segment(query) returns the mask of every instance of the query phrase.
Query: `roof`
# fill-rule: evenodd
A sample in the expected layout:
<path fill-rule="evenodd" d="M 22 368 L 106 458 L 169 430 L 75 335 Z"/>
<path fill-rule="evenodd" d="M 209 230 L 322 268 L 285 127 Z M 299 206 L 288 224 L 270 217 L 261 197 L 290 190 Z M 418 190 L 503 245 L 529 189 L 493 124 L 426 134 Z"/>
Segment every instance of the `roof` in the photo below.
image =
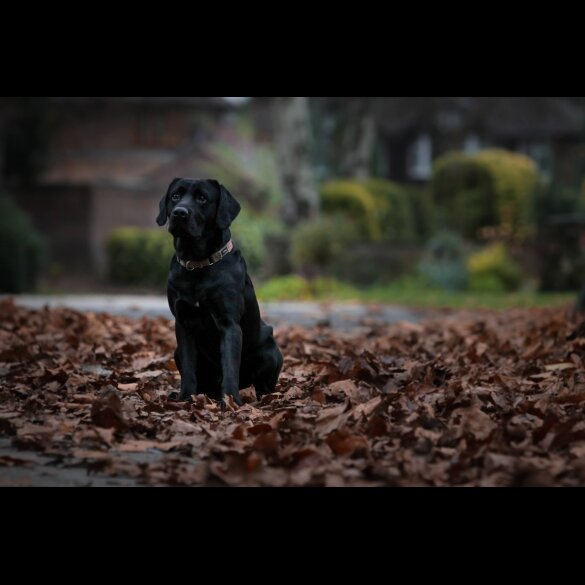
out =
<path fill-rule="evenodd" d="M 127 188 L 140 188 L 149 185 L 151 173 L 168 164 L 177 158 L 177 152 L 170 150 L 136 149 L 131 151 L 111 150 L 103 151 L 75 152 L 71 154 L 60 153 L 51 160 L 47 166 L 47 170 L 41 178 L 42 184 L 89 184 L 103 186 L 113 186 Z"/>
<path fill-rule="evenodd" d="M 491 135 L 501 138 L 514 138 L 519 137 L 536 138 L 544 136 L 560 136 L 583 135 L 585 131 L 585 111 L 564 98 L 546 97 L 510 97 L 508 98 L 482 98 L 494 102 L 487 101 L 489 108 L 486 113 L 486 128 Z"/>
<path fill-rule="evenodd" d="M 406 132 L 435 124 L 436 114 L 442 110 L 456 110 L 466 114 L 471 111 L 474 98 L 456 97 L 379 97 L 374 100 L 374 115 L 383 134 L 398 136 Z"/>
<path fill-rule="evenodd" d="M 381 132 L 387 136 L 394 137 L 425 127 L 435 127 L 437 115 L 443 111 L 455 111 L 462 114 L 465 126 L 480 130 L 489 136 L 501 139 L 525 139 L 551 137 L 582 137 L 585 133 L 585 109 L 568 98 L 558 97 L 390 97 L 377 99 L 375 103 L 375 115 Z"/>
<path fill-rule="evenodd" d="M 69 155 L 61 153 L 48 163 L 47 170 L 41 178 L 41 183 L 47 185 L 78 184 L 87 184 L 99 187 L 108 187 L 132 190 L 139 190 L 168 184 L 169 177 L 189 175 L 194 176 L 199 174 L 208 158 L 207 152 L 195 146 L 181 150 L 163 149 L 109 150 L 74 152 Z"/>

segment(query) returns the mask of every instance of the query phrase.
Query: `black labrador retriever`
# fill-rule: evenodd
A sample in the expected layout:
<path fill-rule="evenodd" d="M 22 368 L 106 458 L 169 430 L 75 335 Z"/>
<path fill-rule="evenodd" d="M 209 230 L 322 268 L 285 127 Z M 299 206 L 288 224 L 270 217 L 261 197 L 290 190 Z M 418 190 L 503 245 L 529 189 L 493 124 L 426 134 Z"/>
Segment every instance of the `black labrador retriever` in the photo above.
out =
<path fill-rule="evenodd" d="M 172 260 L 168 282 L 168 301 L 176 322 L 177 348 L 175 358 L 181 377 L 180 400 L 188 400 L 190 396 L 204 393 L 223 402 L 230 395 L 237 404 L 241 404 L 239 390 L 255 385 L 257 396 L 274 392 L 284 360 L 273 336 L 273 329 L 262 321 L 254 289 L 242 254 L 231 238 L 230 226 L 241 210 L 240 205 L 224 186 L 215 181 L 177 178 L 171 184 L 160 204 L 160 213 L 157 219 L 158 226 L 164 226 L 170 219 L 169 232 L 173 235 L 176 253 Z"/>

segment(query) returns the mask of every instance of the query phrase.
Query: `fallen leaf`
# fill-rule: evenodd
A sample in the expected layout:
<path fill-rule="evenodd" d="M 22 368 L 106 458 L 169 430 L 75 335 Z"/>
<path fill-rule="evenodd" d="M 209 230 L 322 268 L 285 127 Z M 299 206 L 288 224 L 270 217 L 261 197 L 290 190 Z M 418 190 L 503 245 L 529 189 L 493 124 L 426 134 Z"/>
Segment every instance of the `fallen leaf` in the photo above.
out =
<path fill-rule="evenodd" d="M 554 372 L 555 371 L 560 371 L 570 369 L 574 369 L 577 367 L 575 363 L 564 362 L 566 363 L 561 363 L 546 365 L 545 368 L 548 371 Z"/>
<path fill-rule="evenodd" d="M 124 418 L 122 411 L 122 404 L 119 396 L 115 390 L 111 389 L 106 389 L 92 405 L 91 416 L 92 421 L 96 426 L 104 428 L 113 428 L 117 430 L 124 430 L 128 426 Z"/>

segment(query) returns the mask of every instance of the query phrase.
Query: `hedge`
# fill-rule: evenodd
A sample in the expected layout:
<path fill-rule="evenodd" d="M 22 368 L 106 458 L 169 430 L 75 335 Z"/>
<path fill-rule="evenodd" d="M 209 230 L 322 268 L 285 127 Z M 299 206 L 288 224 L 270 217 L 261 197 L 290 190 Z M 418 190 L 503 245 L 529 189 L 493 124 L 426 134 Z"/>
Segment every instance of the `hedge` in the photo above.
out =
<path fill-rule="evenodd" d="M 466 237 L 476 239 L 480 228 L 488 226 L 498 226 L 502 236 L 522 238 L 527 235 L 530 224 L 530 207 L 533 193 L 539 182 L 539 175 L 535 163 L 528 156 L 503 150 L 491 149 L 472 155 L 460 153 L 449 153 L 435 161 L 432 183 L 433 198 L 442 215 L 445 225 L 461 233 Z"/>
<path fill-rule="evenodd" d="M 107 239 L 106 246 L 109 274 L 112 281 L 119 284 L 156 286 L 157 287 L 164 287 L 168 274 L 172 257 L 174 253 L 173 241 L 168 232 L 154 229 L 144 229 L 127 227 L 114 230 Z"/>
<path fill-rule="evenodd" d="M 408 242 L 416 240 L 419 236 L 417 228 L 417 206 L 419 202 L 409 193 L 408 189 L 396 183 L 381 179 L 370 179 L 365 181 L 349 180 L 337 180 L 328 182 L 321 186 L 322 209 L 327 215 L 344 214 L 352 219 L 358 227 L 363 238 L 371 242 L 383 241 Z"/>
<path fill-rule="evenodd" d="M 111 280 L 117 284 L 163 287 L 168 275 L 171 260 L 175 252 L 172 238 L 166 230 L 125 227 L 115 230 L 107 237 L 106 250 L 108 265 L 108 273 Z M 262 266 L 266 253 L 266 238 L 268 234 L 279 233 L 280 224 L 274 220 L 242 213 L 233 225 L 233 239 L 241 248 L 250 271 L 255 272 Z"/>
<path fill-rule="evenodd" d="M 41 237 L 32 225 L 28 217 L 6 195 L 0 195 L 0 292 L 16 294 L 35 290 L 41 268 L 46 258 L 45 246 Z"/>

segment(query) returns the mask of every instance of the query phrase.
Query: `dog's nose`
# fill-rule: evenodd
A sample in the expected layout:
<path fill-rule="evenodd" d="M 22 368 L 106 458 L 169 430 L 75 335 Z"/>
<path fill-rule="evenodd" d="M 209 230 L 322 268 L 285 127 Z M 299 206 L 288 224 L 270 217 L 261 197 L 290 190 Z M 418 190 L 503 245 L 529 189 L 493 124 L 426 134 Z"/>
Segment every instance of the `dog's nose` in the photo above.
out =
<path fill-rule="evenodd" d="M 173 210 L 172 215 L 174 218 L 179 219 L 186 219 L 189 217 L 190 213 L 191 212 L 187 209 L 182 207 L 178 207 Z"/>

